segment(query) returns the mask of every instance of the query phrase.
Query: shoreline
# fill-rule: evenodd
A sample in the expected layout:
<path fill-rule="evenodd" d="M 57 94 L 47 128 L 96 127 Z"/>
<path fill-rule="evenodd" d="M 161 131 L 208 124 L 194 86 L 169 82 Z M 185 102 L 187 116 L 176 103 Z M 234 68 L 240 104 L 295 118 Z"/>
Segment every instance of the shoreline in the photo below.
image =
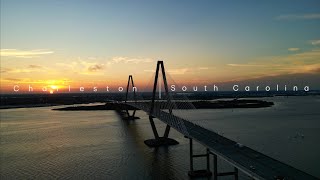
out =
<path fill-rule="evenodd" d="M 43 107 L 49 107 L 56 106 L 60 106 L 60 104 L 29 104 L 25 105 L 14 105 L 0 106 L 0 109 L 13 109 L 24 108 L 28 108 Z"/>
<path fill-rule="evenodd" d="M 246 99 L 235 99 L 231 100 L 227 100 L 207 101 L 190 101 L 190 106 L 186 107 L 183 102 L 178 102 L 180 101 L 172 102 L 175 104 L 175 108 L 172 109 L 193 109 L 192 106 L 196 109 L 217 109 L 238 108 L 259 108 L 270 107 L 274 105 L 274 103 L 272 102 L 262 100 Z M 117 110 L 121 109 L 134 110 L 139 110 L 135 108 L 125 104 L 121 104 L 116 102 L 108 102 L 103 105 L 85 106 L 76 106 L 60 108 L 53 109 L 51 110 L 64 111 L 85 111 L 106 110 Z M 165 102 L 156 102 L 155 106 L 164 107 L 163 109 L 167 109 L 166 104 Z M 138 102 L 140 103 L 144 103 L 148 106 L 149 102 Z"/>
<path fill-rule="evenodd" d="M 125 97 L 121 94 L 115 94 L 111 96 L 106 94 L 74 94 L 70 96 L 66 94 L 58 94 L 50 95 L 46 94 L 20 95 L 5 95 L 1 94 L 1 100 L 0 109 L 30 108 L 39 107 L 43 107 L 58 106 L 83 104 L 96 103 L 102 103 L 119 102 L 124 101 Z M 231 93 L 219 94 L 212 93 L 208 94 L 204 94 L 200 93 L 196 94 L 182 93 L 177 93 L 173 95 L 178 98 L 181 97 L 187 97 L 191 101 L 205 101 L 203 102 L 216 101 L 238 99 L 259 99 L 267 97 L 279 97 L 302 96 L 319 96 L 320 92 L 315 93 L 304 94 L 246 94 L 236 95 Z M 212 105 L 201 103 L 203 104 L 197 104 L 199 108 L 206 108 L 202 106 L 209 106 L 209 108 L 219 108 L 216 104 Z M 145 99 L 151 98 L 151 94 L 146 93 Z"/>

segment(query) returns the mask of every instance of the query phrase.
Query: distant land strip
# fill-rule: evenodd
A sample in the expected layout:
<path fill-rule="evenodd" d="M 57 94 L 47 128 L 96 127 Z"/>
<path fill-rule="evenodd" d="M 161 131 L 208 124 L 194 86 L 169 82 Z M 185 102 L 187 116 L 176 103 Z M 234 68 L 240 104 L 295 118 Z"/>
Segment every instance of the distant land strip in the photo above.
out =
<path fill-rule="evenodd" d="M 261 100 L 245 99 L 234 99 L 232 100 L 228 100 L 206 101 L 194 101 L 190 102 L 195 108 L 196 109 L 213 109 L 234 108 L 257 108 L 270 107 L 274 105 L 274 103 L 272 102 L 265 101 Z M 68 111 L 81 111 L 102 110 L 116 110 L 121 109 L 136 110 L 138 110 L 133 107 L 128 105 L 116 103 L 114 102 L 108 102 L 103 105 L 83 106 L 75 106 L 60 108 L 53 109 L 53 110 Z M 181 102 L 177 101 L 179 102 L 174 102 L 175 106 L 172 108 L 177 109 L 191 109 L 184 106 L 183 107 L 184 102 Z M 163 109 L 166 109 L 169 108 L 164 106 L 168 103 L 164 102 L 158 102 L 157 101 L 156 106 L 163 107 Z M 148 102 L 141 102 L 144 103 L 150 103 Z"/>

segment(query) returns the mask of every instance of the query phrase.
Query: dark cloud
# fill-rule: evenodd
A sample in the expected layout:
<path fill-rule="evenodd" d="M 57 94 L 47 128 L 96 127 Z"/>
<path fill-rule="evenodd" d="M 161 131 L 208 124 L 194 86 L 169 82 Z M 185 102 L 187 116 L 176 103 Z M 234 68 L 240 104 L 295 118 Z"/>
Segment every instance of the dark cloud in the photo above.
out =
<path fill-rule="evenodd" d="M 320 73 L 320 68 L 318 68 L 313 71 L 316 73 Z"/>
<path fill-rule="evenodd" d="M 95 64 L 97 65 L 93 65 L 89 67 L 88 66 L 88 71 L 92 72 L 96 72 L 104 69 L 104 65 L 102 64 Z"/>

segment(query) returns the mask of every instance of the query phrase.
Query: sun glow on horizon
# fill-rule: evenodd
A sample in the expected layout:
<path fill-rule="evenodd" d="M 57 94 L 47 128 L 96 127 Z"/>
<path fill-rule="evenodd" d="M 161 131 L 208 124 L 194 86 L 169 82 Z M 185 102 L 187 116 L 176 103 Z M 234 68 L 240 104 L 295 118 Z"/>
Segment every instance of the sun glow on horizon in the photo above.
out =
<path fill-rule="evenodd" d="M 59 88 L 59 86 L 57 85 L 50 85 L 50 88 L 53 90 L 58 90 Z"/>

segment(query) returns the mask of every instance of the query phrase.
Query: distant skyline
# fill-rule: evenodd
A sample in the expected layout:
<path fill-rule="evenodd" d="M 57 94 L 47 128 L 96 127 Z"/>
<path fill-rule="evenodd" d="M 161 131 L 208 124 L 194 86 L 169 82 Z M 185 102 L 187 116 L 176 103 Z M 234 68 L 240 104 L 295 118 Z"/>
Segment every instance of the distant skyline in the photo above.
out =
<path fill-rule="evenodd" d="M 265 84 L 273 80 L 272 84 L 310 86 L 311 90 L 320 89 L 320 0 L 248 1 L 168 1 L 126 1 L 72 0 L 68 1 L 30 0 L 26 1 L 12 0 L 1 0 L 0 22 L 1 64 L 1 93 L 12 92 L 12 87 L 17 84 L 26 86 L 30 84 L 34 87 L 58 87 L 64 90 L 69 85 L 77 87 L 82 86 L 88 87 L 99 86 L 125 86 L 129 74 L 132 74 L 137 85 L 142 86 L 148 84 L 153 75 L 157 60 L 164 60 L 166 68 L 171 78 L 178 83 L 193 85 L 227 84 L 231 82 L 245 82 L 249 84 Z"/>

